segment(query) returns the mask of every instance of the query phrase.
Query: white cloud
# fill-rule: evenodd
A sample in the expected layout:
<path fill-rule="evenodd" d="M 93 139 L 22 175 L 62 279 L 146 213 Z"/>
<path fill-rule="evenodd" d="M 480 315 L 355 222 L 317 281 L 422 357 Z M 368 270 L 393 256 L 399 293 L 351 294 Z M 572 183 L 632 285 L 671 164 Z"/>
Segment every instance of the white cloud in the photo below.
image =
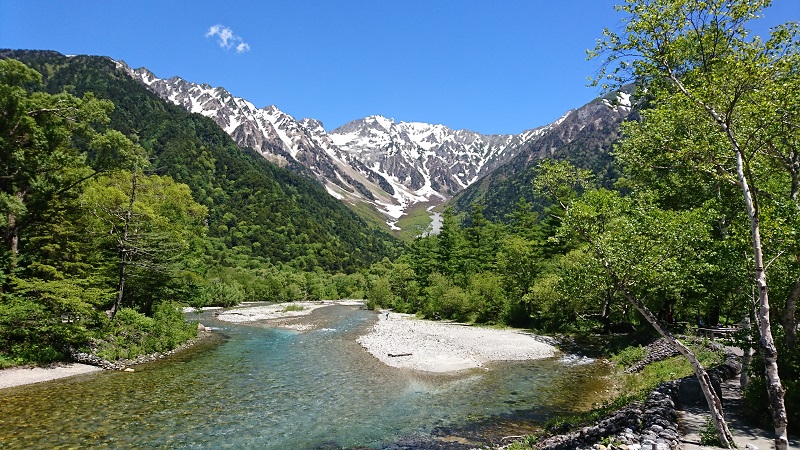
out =
<path fill-rule="evenodd" d="M 238 53 L 242 53 L 250 50 L 250 45 L 244 42 L 240 42 L 236 47 L 237 54 Z"/>
<path fill-rule="evenodd" d="M 220 24 L 210 26 L 205 35 L 206 38 L 211 37 L 217 37 L 219 46 L 227 50 L 233 49 L 234 47 L 237 53 L 243 53 L 250 50 L 250 46 L 240 37 L 234 34 L 234 32 L 229 28 Z"/>

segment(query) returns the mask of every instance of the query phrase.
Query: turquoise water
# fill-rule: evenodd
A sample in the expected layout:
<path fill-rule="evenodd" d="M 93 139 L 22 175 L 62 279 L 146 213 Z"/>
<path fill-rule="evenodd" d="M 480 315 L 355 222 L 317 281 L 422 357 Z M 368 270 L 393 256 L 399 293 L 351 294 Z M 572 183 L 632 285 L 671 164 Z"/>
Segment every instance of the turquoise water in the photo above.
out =
<path fill-rule="evenodd" d="M 204 324 L 220 327 L 226 340 L 209 348 L 189 351 L 156 363 L 138 366 L 135 373 L 101 372 L 51 382 L 0 390 L 0 448 L 239 448 L 294 449 L 366 447 L 383 448 L 410 436 L 423 440 L 435 430 L 463 427 L 500 417 L 507 421 L 519 417 L 542 419 L 554 413 L 585 407 L 586 399 L 605 388 L 604 366 L 597 363 L 578 364 L 563 358 L 492 366 L 490 370 L 480 369 L 455 376 L 437 375 L 387 368 L 364 351 L 354 340 L 374 323 L 375 314 L 352 307 L 336 306 L 314 311 L 313 319 L 321 328 L 303 333 L 261 326 L 227 324 L 202 316 Z"/>

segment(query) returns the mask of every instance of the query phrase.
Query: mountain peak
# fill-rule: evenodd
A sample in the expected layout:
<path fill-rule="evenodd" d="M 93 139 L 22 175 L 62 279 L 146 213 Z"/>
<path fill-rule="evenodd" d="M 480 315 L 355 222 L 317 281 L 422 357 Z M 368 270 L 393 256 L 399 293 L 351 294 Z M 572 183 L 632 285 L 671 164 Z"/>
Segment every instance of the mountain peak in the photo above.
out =
<path fill-rule="evenodd" d="M 526 131 L 518 135 L 486 135 L 466 130 L 453 130 L 443 125 L 418 122 L 399 122 L 381 115 L 372 115 L 352 121 L 327 133 L 320 122 L 310 118 L 298 121 L 272 104 L 259 110 L 249 101 L 233 96 L 223 88 L 189 82 L 178 77 L 162 80 L 145 68 L 132 70 L 123 62 L 118 62 L 120 68 L 161 97 L 190 111 L 210 117 L 234 139 L 240 147 L 251 147 L 269 160 L 315 178 L 335 197 L 351 203 L 366 201 L 395 221 L 405 209 L 417 203 L 438 202 L 446 200 L 520 153 L 545 134 L 549 128 L 565 120 L 569 113 L 551 125 Z"/>

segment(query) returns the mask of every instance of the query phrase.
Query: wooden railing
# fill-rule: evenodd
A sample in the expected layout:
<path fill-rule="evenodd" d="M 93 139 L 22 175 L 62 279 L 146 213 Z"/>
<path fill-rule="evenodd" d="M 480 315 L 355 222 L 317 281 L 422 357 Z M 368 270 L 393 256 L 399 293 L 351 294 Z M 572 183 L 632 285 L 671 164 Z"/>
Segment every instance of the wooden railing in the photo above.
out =
<path fill-rule="evenodd" d="M 717 327 L 713 328 L 703 327 L 698 327 L 697 330 L 697 335 L 706 337 L 712 339 L 714 339 L 718 337 L 723 338 L 729 338 L 740 329 L 737 327 Z"/>

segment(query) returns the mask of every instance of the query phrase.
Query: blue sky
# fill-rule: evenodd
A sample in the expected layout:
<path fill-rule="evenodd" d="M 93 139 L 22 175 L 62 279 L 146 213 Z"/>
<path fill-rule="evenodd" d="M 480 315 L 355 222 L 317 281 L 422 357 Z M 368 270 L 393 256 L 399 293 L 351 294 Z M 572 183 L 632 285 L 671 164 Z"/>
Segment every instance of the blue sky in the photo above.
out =
<path fill-rule="evenodd" d="M 379 114 L 401 121 L 421 121 L 487 133 L 515 133 L 552 122 L 570 109 L 580 106 L 598 96 L 598 89 L 585 86 L 599 63 L 585 60 L 585 49 L 592 47 L 604 27 L 615 28 L 621 19 L 612 6 L 621 0 L 504 0 L 491 2 L 472 0 L 335 1 L 331 0 L 226 2 L 220 1 L 74 1 L 0 0 L 0 48 L 55 50 L 65 54 L 94 54 L 124 60 L 134 68 L 145 66 L 164 79 L 176 75 L 190 81 L 220 86 L 260 107 L 273 104 L 296 118 L 311 117 L 322 121 L 328 131 L 366 115 Z M 800 1 L 776 0 L 761 21 L 763 28 L 790 20 L 800 20 Z"/>

